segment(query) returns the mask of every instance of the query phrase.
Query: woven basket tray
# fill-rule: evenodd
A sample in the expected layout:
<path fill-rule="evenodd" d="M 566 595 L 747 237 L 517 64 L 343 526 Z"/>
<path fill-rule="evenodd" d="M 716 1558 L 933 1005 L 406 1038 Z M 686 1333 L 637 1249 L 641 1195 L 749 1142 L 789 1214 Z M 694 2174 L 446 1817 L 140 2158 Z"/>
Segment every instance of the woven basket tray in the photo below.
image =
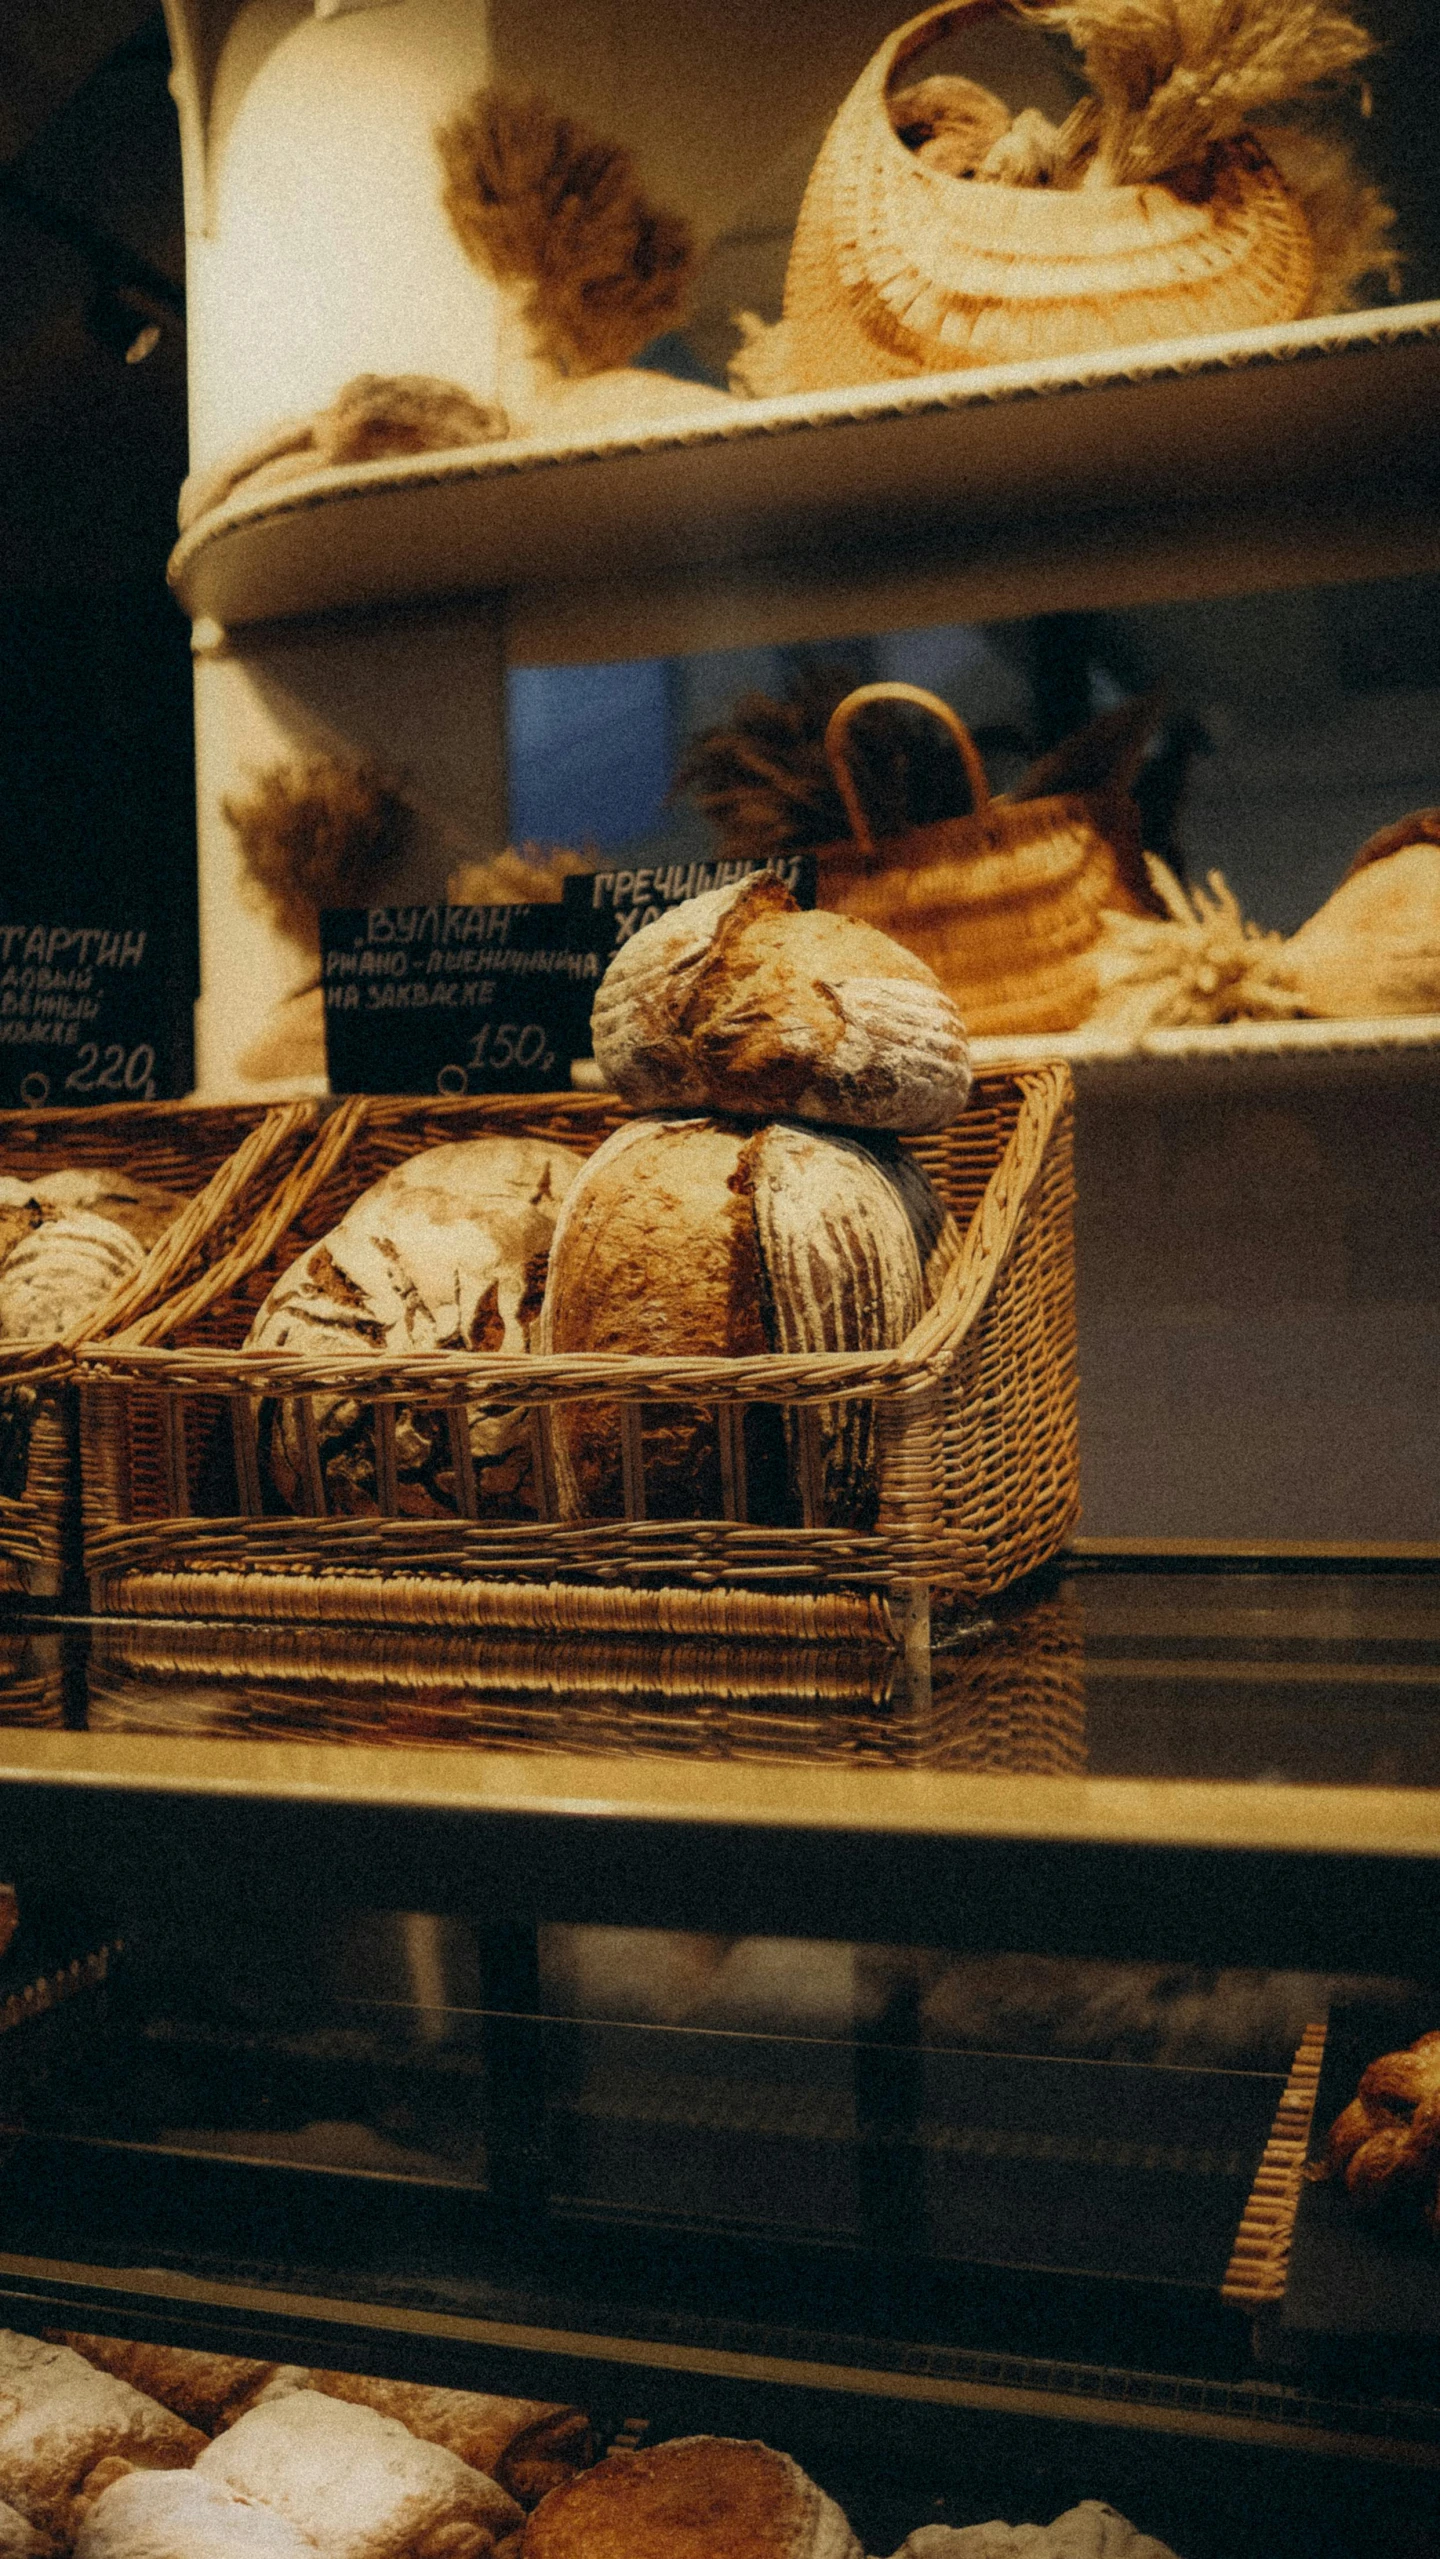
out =
<path fill-rule="evenodd" d="M 544 1137 L 589 1153 L 629 1114 L 611 1097 L 348 1103 L 339 1110 L 236 1251 L 197 1284 L 82 1356 L 88 1567 L 97 1608 L 159 1616 L 500 1627 L 521 1631 L 891 1640 L 898 1615 L 918 1642 L 931 1590 L 977 1604 L 1045 1561 L 1061 1543 L 1077 1509 L 1070 1079 L 1065 1067 L 982 1076 L 966 1114 L 945 1134 L 912 1143 L 967 1236 L 938 1301 L 895 1351 L 737 1359 L 371 1353 L 321 1360 L 240 1350 L 255 1310 L 277 1276 L 384 1171 L 427 1145 L 489 1132 Z M 541 1515 L 505 1520 L 385 1516 L 323 1517 L 318 1464 L 313 1512 L 279 1517 L 261 1478 L 259 1425 L 264 1398 L 354 1394 L 373 1411 L 377 1485 L 392 1485 L 396 1405 L 444 1409 L 465 1505 L 467 1407 L 525 1412 L 533 1435 Z M 802 1481 L 821 1480 L 803 1452 L 819 1438 L 817 1407 L 855 1398 L 874 1404 L 880 1499 L 874 1531 L 828 1526 L 806 1503 L 805 1525 L 769 1528 L 747 1520 L 741 1494 L 720 1519 L 647 1518 L 640 1416 L 647 1402 L 713 1406 L 723 1449 L 749 1404 L 780 1405 L 794 1415 Z M 631 1457 L 625 1516 L 563 1523 L 554 1517 L 547 1409 L 577 1399 L 619 1406 Z"/>
<path fill-rule="evenodd" d="M 317 1115 L 314 1104 L 197 1106 L 175 1103 L 133 1103 L 85 1109 L 0 1112 L 0 1172 L 23 1178 L 74 1166 L 116 1168 L 187 1195 L 190 1202 L 159 1238 L 140 1268 L 88 1323 L 98 1338 L 120 1329 L 174 1292 L 178 1282 L 228 1252 L 313 1135 Z M 78 1564 L 80 1512 L 75 1412 L 66 1347 L 0 1344 L 0 1592 L 52 1597 L 62 1589 L 68 1565 Z"/>

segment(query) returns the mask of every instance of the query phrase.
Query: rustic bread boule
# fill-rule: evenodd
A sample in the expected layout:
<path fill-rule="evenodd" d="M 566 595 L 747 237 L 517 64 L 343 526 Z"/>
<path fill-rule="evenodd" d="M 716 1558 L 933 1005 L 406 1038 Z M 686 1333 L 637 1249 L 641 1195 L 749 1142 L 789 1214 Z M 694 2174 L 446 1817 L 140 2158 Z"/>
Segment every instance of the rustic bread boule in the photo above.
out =
<path fill-rule="evenodd" d="M 449 1349 L 525 1353 L 538 1312 L 556 1211 L 582 1163 L 577 1154 L 542 1141 L 496 1137 L 463 1141 L 426 1150 L 383 1176 L 278 1280 L 254 1318 L 245 1346 L 322 1356 L 364 1348 L 395 1353 Z M 318 1395 L 314 1402 L 326 1501 L 331 1511 L 361 1515 L 379 1510 L 370 1408 L 358 1398 Z M 395 1409 L 398 1503 L 403 1516 L 437 1516 L 458 1507 L 448 1431 L 443 1413 L 401 1405 Z M 469 1431 L 480 1515 L 512 1515 L 532 1500 L 530 1443 L 523 1416 L 470 1412 Z M 288 1507 L 304 1507 L 304 1473 L 296 1408 L 283 1399 L 262 1418 L 263 1453 L 273 1489 Z"/>
<path fill-rule="evenodd" d="M 917 1167 L 904 1174 L 853 1138 L 791 1122 L 753 1126 L 716 1117 L 640 1119 L 615 1132 L 586 1164 L 557 1221 L 540 1327 L 541 1350 L 742 1357 L 773 1351 L 866 1350 L 899 1344 L 924 1311 L 924 1276 L 910 1202 L 931 1197 Z M 656 1404 L 643 1408 L 646 1507 L 656 1517 L 721 1516 L 724 1490 L 717 1431 L 711 1408 Z M 624 1508 L 619 1407 L 576 1403 L 557 1414 L 553 1434 L 561 1509 L 569 1516 L 612 1515 Z M 821 1408 L 825 1518 L 835 1524 L 865 1524 L 874 1517 L 873 1420 L 867 1403 Z M 781 1524 L 800 1515 L 793 1454 L 774 1408 L 759 1405 L 745 1414 L 749 1517 Z"/>
<path fill-rule="evenodd" d="M 57 1339 L 97 1310 L 114 1289 L 138 1269 L 146 1251 L 184 1205 L 179 1194 L 108 1168 L 66 1168 L 35 1177 L 0 1176 L 0 1338 L 36 1340 Z"/>
<path fill-rule="evenodd" d="M 928 965 L 875 928 L 829 911 L 802 912 L 774 874 L 759 873 L 676 907 L 642 929 L 616 954 L 598 990 L 592 1017 L 593 1052 L 603 1077 L 641 1108 L 691 1107 L 910 1132 L 942 1128 L 957 1116 L 969 1094 L 970 1072 L 963 1022 Z"/>
<path fill-rule="evenodd" d="M 522 2541 L 522 2559 L 861 2559 L 860 2546 L 839 2507 L 786 2455 L 760 2443 L 699 2435 L 632 2452 L 617 2452 L 547 2497 L 531 2516 Z"/>

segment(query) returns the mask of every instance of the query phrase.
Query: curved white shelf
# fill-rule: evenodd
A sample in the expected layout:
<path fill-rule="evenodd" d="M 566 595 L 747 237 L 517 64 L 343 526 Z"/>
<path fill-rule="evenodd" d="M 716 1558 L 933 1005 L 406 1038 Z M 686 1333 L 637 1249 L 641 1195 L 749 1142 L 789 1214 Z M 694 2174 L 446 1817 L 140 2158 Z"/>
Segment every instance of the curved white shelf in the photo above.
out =
<path fill-rule="evenodd" d="M 190 615 L 228 626 L 498 591 L 513 597 L 512 652 L 540 657 L 616 655 L 628 629 L 645 654 L 674 645 L 686 615 L 715 645 L 844 616 L 850 596 L 915 598 L 921 618 L 949 598 L 973 612 L 1008 611 L 1390 573 L 1440 564 L 1435 418 L 1440 406 L 1440 302 L 1117 352 L 1103 361 L 1026 363 L 836 393 L 740 402 L 576 445 L 530 439 L 324 470 L 223 503 L 185 534 L 172 559 L 172 585 Z M 585 595 L 583 630 L 567 600 Z"/>

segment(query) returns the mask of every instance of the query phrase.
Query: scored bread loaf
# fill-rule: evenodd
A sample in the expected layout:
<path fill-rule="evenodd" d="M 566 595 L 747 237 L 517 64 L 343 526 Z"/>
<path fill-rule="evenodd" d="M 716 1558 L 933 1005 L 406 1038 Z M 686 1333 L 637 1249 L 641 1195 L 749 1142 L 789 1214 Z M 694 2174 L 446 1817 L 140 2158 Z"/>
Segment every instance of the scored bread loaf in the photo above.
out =
<path fill-rule="evenodd" d="M 195 2466 L 196 2476 L 269 2508 L 316 2544 L 326 2559 L 489 2559 L 497 2541 L 521 2524 L 522 2509 L 495 2480 L 438 2444 L 421 2440 L 394 2418 L 299 2387 L 259 2403 L 204 2448 Z"/>
<path fill-rule="evenodd" d="M 635 2452 L 618 2452 L 548 2496 L 529 2519 L 521 2547 L 523 2559 L 861 2559 L 861 2549 L 839 2507 L 787 2456 L 760 2443 L 699 2435 Z"/>
<path fill-rule="evenodd" d="M 280 2515 L 188 2470 L 162 2474 L 133 2472 L 111 2483 L 88 2509 L 74 2543 L 73 2559 L 318 2559 L 318 2545 Z M 0 2555 L 7 2548 L 0 2534 Z"/>
<path fill-rule="evenodd" d="M 31 1178 L 0 1175 L 0 1338 L 35 1340 L 57 1339 L 94 1312 L 140 1265 L 147 1250 L 184 1204 L 179 1194 L 108 1168 L 70 1168 Z"/>
<path fill-rule="evenodd" d="M 59 2344 L 0 2329 L 0 2482 L 6 2500 L 33 2527 L 68 2543 L 85 2483 L 108 2461 L 122 2458 L 138 2468 L 186 2469 L 205 2448 L 205 2437 L 161 2405 Z"/>
<path fill-rule="evenodd" d="M 641 929 L 614 957 L 598 990 L 592 1016 L 594 1055 L 602 1076 L 630 1102 L 647 1109 L 688 1107 L 908 1132 L 943 1129 L 959 1114 L 968 1096 L 971 1069 L 961 1016 L 926 963 L 872 926 L 829 911 L 800 912 L 782 881 L 761 872 L 680 905 Z"/>
<path fill-rule="evenodd" d="M 945 1217 L 919 1168 L 834 1132 L 782 1121 L 756 1127 L 714 1117 L 638 1120 L 615 1132 L 587 1162 L 557 1220 L 540 1328 L 542 1350 L 741 1357 L 777 1352 L 879 1349 L 899 1344 L 919 1319 L 926 1299 L 921 1250 L 934 1255 Z M 713 1411 L 701 1406 L 652 1404 L 641 1408 L 646 1504 L 654 1517 L 721 1516 L 722 1469 Z M 553 1431 L 560 1509 L 569 1516 L 611 1515 L 624 1506 L 619 1408 L 576 1402 L 558 1411 Z M 872 1409 L 865 1400 L 820 1409 L 820 1509 L 829 1524 L 869 1525 L 876 1509 Z M 794 1430 L 768 1406 L 751 1406 L 744 1417 L 750 1518 L 783 1523 L 800 1515 Z"/>
<path fill-rule="evenodd" d="M 569 1150 L 536 1140 L 493 1137 L 436 1146 L 397 1166 L 357 1199 L 340 1222 L 280 1277 L 255 1316 L 245 1346 L 322 1357 L 368 1349 L 391 1354 L 453 1349 L 524 1354 L 537 1318 L 556 1213 L 583 1160 Z M 314 1412 L 326 1504 L 334 1512 L 361 1516 L 380 1509 L 370 1408 L 355 1396 L 316 1396 Z M 394 1413 L 398 1507 L 403 1516 L 429 1517 L 454 1512 L 459 1505 L 447 1416 L 401 1404 Z M 523 1415 L 471 1411 L 467 1421 L 479 1516 L 509 1516 L 533 1504 L 531 1442 Z M 298 1408 L 282 1400 L 262 1414 L 262 1448 L 271 1485 L 287 1508 L 309 1508 Z"/>

